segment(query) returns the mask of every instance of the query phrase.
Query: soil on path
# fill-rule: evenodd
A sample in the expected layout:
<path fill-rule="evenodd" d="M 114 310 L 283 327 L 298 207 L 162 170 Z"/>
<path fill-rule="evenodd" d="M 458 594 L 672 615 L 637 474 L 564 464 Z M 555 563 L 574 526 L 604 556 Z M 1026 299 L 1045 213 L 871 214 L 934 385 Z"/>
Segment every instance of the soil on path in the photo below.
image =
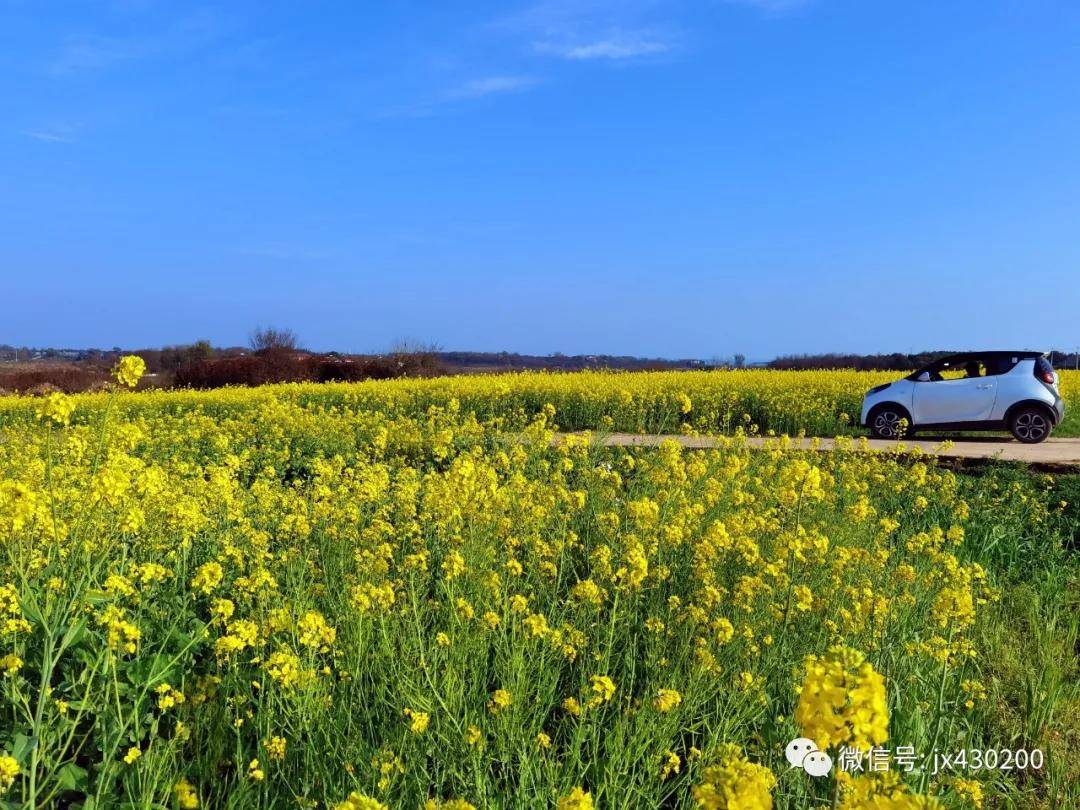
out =
<path fill-rule="evenodd" d="M 965 437 L 924 436 L 900 442 L 895 441 L 853 438 L 847 441 L 851 450 L 895 451 L 899 448 L 919 448 L 922 452 L 945 458 L 1014 461 L 1041 467 L 1080 467 L 1080 438 L 1051 438 L 1039 444 L 1030 445 L 999 437 Z M 734 439 L 722 437 L 616 433 L 603 434 L 595 433 L 592 440 L 607 446 L 655 446 L 672 439 L 687 448 L 709 448 Z M 787 446 L 793 449 L 810 449 L 831 450 L 837 441 L 830 438 L 805 438 L 787 438 Z M 752 447 L 775 446 L 781 439 L 762 437 L 745 437 L 741 440 Z M 569 434 L 559 434 L 558 439 Z"/>

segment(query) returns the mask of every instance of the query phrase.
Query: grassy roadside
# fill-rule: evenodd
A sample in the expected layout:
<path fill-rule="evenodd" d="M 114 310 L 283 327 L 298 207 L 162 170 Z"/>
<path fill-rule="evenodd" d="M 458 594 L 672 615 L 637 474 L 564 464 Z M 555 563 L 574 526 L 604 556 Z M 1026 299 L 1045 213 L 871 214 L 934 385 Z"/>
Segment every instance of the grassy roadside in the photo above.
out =
<path fill-rule="evenodd" d="M 1080 475 L 1041 476 L 1031 474 L 1020 465 L 993 464 L 981 470 L 960 475 L 976 509 L 995 492 L 1032 486 L 1040 493 L 1032 514 L 1044 513 L 1049 519 L 1043 528 L 1029 522 L 991 518 L 983 531 L 969 537 L 969 552 L 986 567 L 1000 589 L 1000 600 L 991 606 L 976 643 L 983 652 L 980 677 L 987 686 L 988 697 L 971 720 L 987 731 L 981 743 L 985 748 L 1040 749 L 1046 753 L 1047 768 L 1013 775 L 995 774 L 990 781 L 1000 793 L 990 807 L 1029 808 L 1080 806 L 1080 761 L 1073 755 L 1080 742 L 1080 511 Z"/>

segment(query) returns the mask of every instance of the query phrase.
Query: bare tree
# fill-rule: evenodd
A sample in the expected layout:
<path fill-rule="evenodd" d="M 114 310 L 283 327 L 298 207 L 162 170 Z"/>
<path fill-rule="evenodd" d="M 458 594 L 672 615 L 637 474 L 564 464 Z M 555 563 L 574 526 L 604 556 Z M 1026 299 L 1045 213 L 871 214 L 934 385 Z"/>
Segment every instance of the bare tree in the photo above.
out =
<path fill-rule="evenodd" d="M 389 354 L 402 376 L 435 376 L 446 372 L 439 355 L 442 349 L 438 343 L 406 338 L 397 339 L 392 345 Z"/>
<path fill-rule="evenodd" d="M 298 337 L 291 329 L 272 327 L 258 327 L 250 334 L 249 343 L 253 351 L 260 353 L 285 350 L 295 350 L 298 346 Z"/>
<path fill-rule="evenodd" d="M 388 352 L 391 356 L 400 355 L 436 354 L 442 351 L 442 346 L 436 342 L 432 341 L 426 341 L 414 338 L 403 337 L 393 341 Z"/>

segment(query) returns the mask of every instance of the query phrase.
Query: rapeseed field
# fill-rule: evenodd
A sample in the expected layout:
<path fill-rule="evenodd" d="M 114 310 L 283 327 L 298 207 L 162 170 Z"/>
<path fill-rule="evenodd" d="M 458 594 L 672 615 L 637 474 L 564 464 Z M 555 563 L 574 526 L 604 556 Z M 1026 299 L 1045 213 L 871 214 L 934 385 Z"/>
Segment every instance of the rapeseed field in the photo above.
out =
<path fill-rule="evenodd" d="M 0 801 L 11 807 L 443 808 L 952 808 L 1077 806 L 1079 791 L 1074 482 L 994 465 L 974 476 L 950 471 L 925 455 L 854 453 L 854 438 L 828 454 L 790 451 L 781 437 L 763 452 L 746 447 L 744 433 L 845 432 L 864 389 L 889 376 L 847 372 L 798 373 L 717 372 L 508 376 L 171 393 L 108 393 L 0 401 Z M 732 432 L 730 442 L 711 450 L 602 448 L 579 436 L 552 443 L 556 428 Z M 1014 767 L 934 769 L 932 753 L 1013 751 Z M 824 776 L 789 763 L 787 745 L 802 737 L 834 765 Z M 117 367 L 117 387 L 134 387 L 143 369 L 135 357 Z M 853 752 L 876 753 L 877 766 L 839 767 Z"/>

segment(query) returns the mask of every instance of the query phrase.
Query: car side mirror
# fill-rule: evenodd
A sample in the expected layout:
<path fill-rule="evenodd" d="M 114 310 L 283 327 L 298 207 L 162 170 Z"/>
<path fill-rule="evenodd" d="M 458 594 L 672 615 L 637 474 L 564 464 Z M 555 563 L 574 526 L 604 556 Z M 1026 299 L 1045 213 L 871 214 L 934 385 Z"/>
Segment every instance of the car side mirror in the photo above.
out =
<path fill-rule="evenodd" d="M 921 382 L 928 382 L 931 378 L 929 372 L 923 371 L 917 376 L 916 381 Z"/>

